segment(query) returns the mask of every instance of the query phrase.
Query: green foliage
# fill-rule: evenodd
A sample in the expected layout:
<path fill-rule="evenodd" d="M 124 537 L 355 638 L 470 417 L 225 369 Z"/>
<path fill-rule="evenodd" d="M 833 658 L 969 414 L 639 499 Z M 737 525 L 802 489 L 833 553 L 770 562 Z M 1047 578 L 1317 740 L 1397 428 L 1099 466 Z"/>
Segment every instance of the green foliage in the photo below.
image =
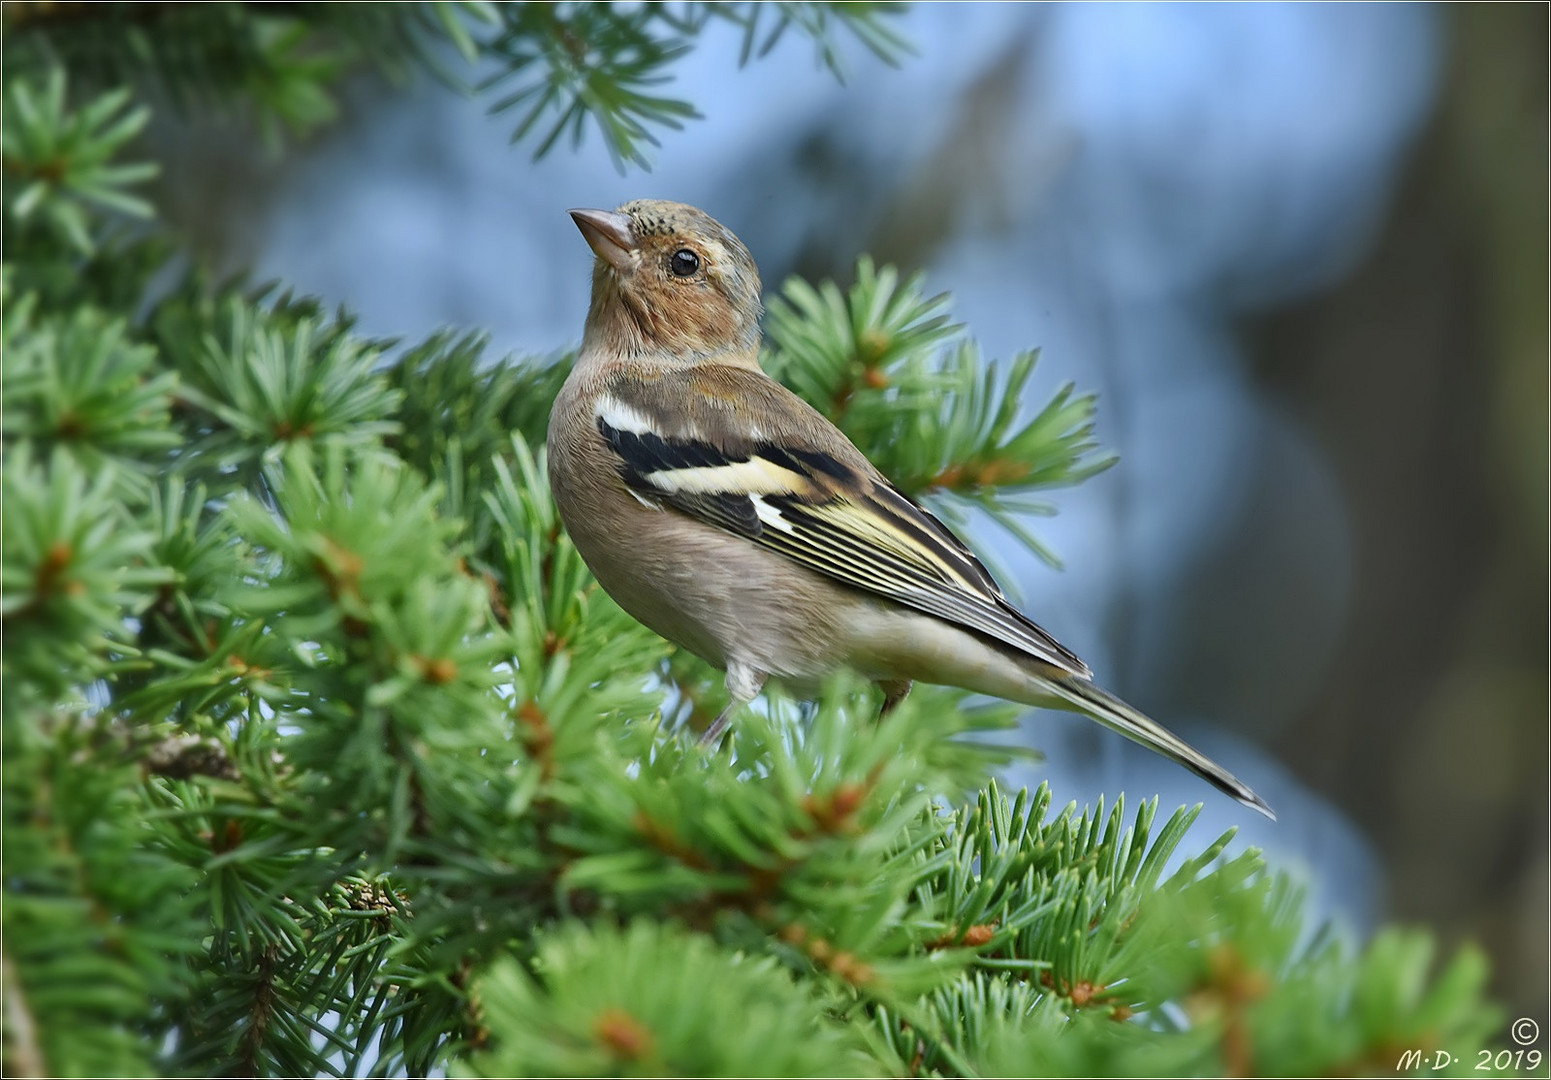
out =
<path fill-rule="evenodd" d="M 169 422 L 177 375 L 157 368 L 155 349 L 131 340 L 124 322 L 82 305 L 67 316 L 47 315 L 34 320 L 35 297 L 27 296 L 8 308 L 4 317 L 3 372 L 4 403 L 3 424 L 5 440 L 27 440 L 41 450 L 62 449 L 78 459 L 90 473 L 109 463 L 118 467 L 106 471 L 124 480 L 132 489 L 144 487 L 155 457 L 180 443 Z"/>
<path fill-rule="evenodd" d="M 476 990 L 486 1024 L 504 1034 L 496 1047 L 469 1058 L 470 1074 L 485 1076 L 681 1075 L 686 1076 L 846 1076 L 871 1074 L 860 1038 L 825 1014 L 821 1002 L 771 958 L 752 956 L 717 947 L 705 937 L 642 920 L 624 929 L 564 925 L 541 938 L 532 964 L 536 977 L 511 958 L 497 963 L 480 981 Z"/>
<path fill-rule="evenodd" d="M 412 26 L 432 34 L 443 22 L 428 11 L 436 5 L 392 5 L 402 9 L 390 14 L 332 4 L 274 6 L 231 4 L 176 4 L 117 2 L 89 5 L 21 2 L 6 5 L 5 64 L 8 72 L 28 73 L 66 69 L 92 87 L 138 84 L 184 113 L 211 108 L 228 117 L 246 114 L 258 120 L 273 143 L 283 129 L 304 133 L 332 119 L 338 111 L 329 85 L 356 59 L 373 54 L 390 67 L 418 37 Z M 382 32 L 385 18 L 403 29 L 396 35 Z"/>
<path fill-rule="evenodd" d="M 1092 438 L 1096 397 L 1075 394 L 1071 383 L 1059 388 L 1046 406 L 1030 419 L 1020 421 L 1038 353 L 1021 352 L 1005 367 L 984 361 L 977 346 L 947 316 L 947 296 L 923 297 L 920 274 L 901 284 L 893 267 L 876 268 L 865 255 L 858 262 L 856 283 L 845 293 L 829 280 L 816 287 L 798 279 L 787 282 L 769 305 L 767 369 L 834 419 L 870 458 L 890 462 L 890 478 L 905 491 L 928 498 L 949 522 L 963 527 L 967 508 L 977 506 L 1053 566 L 1060 561 L 1023 523 L 1029 515 L 1050 515 L 1055 508 L 1030 496 L 1035 491 L 1076 484 L 1114 465 L 1116 456 L 1100 451 Z"/>
<path fill-rule="evenodd" d="M 479 496 L 491 490 L 495 466 L 510 449 L 513 432 L 531 446 L 544 442 L 550 404 L 571 368 L 570 355 L 541 362 L 498 363 L 485 356 L 484 335 L 443 332 L 400 354 L 385 372 L 390 386 L 401 395 L 400 428 L 387 442 L 400 457 L 443 487 L 447 512 L 470 520 L 474 553 L 484 564 L 492 556 L 493 524 Z"/>
<path fill-rule="evenodd" d="M 106 93 L 76 111 L 66 110 L 66 74 L 53 68 L 41 89 L 22 78 L 7 79 L 4 91 L 5 123 L 0 138 L 6 176 L 4 204 L 8 243 L 12 233 L 40 227 L 54 233 L 80 254 L 90 254 L 95 246 L 89 215 L 94 208 L 107 208 L 138 219 L 150 216 L 150 204 L 124 189 L 157 175 L 158 167 L 151 163 L 118 163 L 114 159 L 120 149 L 143 129 L 151 113 L 146 107 L 126 108 L 132 96 L 125 88 Z"/>
<path fill-rule="evenodd" d="M 25 708 L 60 707 L 95 677 L 125 634 L 125 618 L 145 604 L 145 588 L 161 578 L 154 570 L 136 565 L 152 540 L 115 497 L 117 473 L 104 467 L 89 475 L 66 453 L 57 450 L 47 463 L 34 461 L 31 446 L 25 442 L 6 449 L 4 475 L 3 591 L 6 713 L 19 704 Z"/>
<path fill-rule="evenodd" d="M 542 432 L 567 359 L 488 359 L 478 335 L 442 333 L 409 348 L 370 339 L 318 304 L 171 273 L 168 237 L 121 228 L 147 167 L 124 165 L 145 110 L 104 80 L 150 81 L 189 106 L 217 103 L 305 124 L 324 115 L 328 77 L 369 42 L 385 69 L 438 62 L 437 39 L 465 58 L 493 58 L 479 27 L 556 18 L 573 34 L 600 25 L 572 79 L 600 70 L 621 26 L 672 37 L 654 79 L 712 15 L 743 20 L 750 53 L 788 24 L 823 40 L 837 19 L 875 47 L 893 42 L 874 8 L 700 9 L 490 10 L 474 5 L 356 9 L 125 4 L 77 11 L 7 4 L 6 164 L 55 178 L 6 185 L 3 562 L 5 1071 L 17 1075 L 701 1074 L 947 1075 L 1365 1072 L 1392 1068 L 1397 1047 L 1446 1047 L 1462 1057 L 1497 1034 L 1479 955 L 1467 949 L 1431 978 L 1427 935 L 1386 931 L 1361 951 L 1304 928 L 1298 891 L 1226 837 L 1188 848 L 1192 810 L 1055 807 L 1048 788 L 1007 798 L 989 776 L 1019 753 L 996 740 L 1017 710 L 926 687 L 881 719 L 874 687 L 839 677 L 811 704 L 774 697 L 740 717 L 728 749 L 703 751 L 686 732 L 717 706 L 711 674 L 630 619 L 599 589 L 560 526 L 545 478 Z M 769 363 L 912 491 L 1007 516 L 1033 493 L 1080 481 L 1110 462 L 1092 444 L 1093 399 L 1062 388 L 1032 414 L 1033 355 L 988 364 L 947 316 L 947 301 L 863 260 L 853 289 L 788 283 L 771 307 Z M 625 108 L 624 138 L 641 140 L 654 117 Z"/>
<path fill-rule="evenodd" d="M 195 413 L 200 438 L 187 450 L 190 465 L 204 470 L 251 469 L 288 446 L 323 440 L 367 448 L 398 428 L 391 418 L 403 398 L 377 370 L 382 345 L 352 336 L 348 320 L 329 321 L 310 306 L 281 302 L 272 311 L 237 296 L 227 296 L 221 304 L 201 304 L 193 311 L 168 305 L 158 318 L 164 348 L 184 378 L 179 404 Z M 198 338 L 188 332 L 196 324 L 205 329 Z"/>
<path fill-rule="evenodd" d="M 476 63 L 496 68 L 478 81 L 477 91 L 500 93 L 490 111 L 519 113 L 512 142 L 535 137 L 537 158 L 549 152 L 565 135 L 576 146 L 592 121 L 617 165 L 648 166 L 647 147 L 656 147 L 660 129 L 676 130 L 699 114 L 690 103 L 655 91 L 694 49 L 703 30 L 713 19 L 731 22 L 743 29 L 742 61 L 769 53 L 789 29 L 810 38 L 820 62 L 840 77 L 844 69 L 838 29 L 890 64 L 911 47 L 888 22 L 904 5 L 870 0 L 864 2 L 702 3 L 619 5 L 583 3 L 444 3 L 283 5 L 103 3 L 87 14 L 74 4 L 8 3 L 5 65 L 18 73 L 44 71 L 59 63 L 101 87 L 135 81 L 153 88 L 186 110 L 201 105 L 255 116 L 274 145 L 284 129 L 303 134 L 333 119 L 338 112 L 331 85 L 352 62 L 367 62 L 399 80 L 420 68 L 451 85 L 463 88 Z"/>
<path fill-rule="evenodd" d="M 881 17 L 900 8 L 886 3 L 804 3 L 652 4 L 633 7 L 586 3 L 500 5 L 501 29 L 483 48 L 499 60 L 500 70 L 483 82 L 482 90 L 519 84 L 491 105 L 493 113 L 515 110 L 522 114 L 511 141 L 542 133 L 534 157 L 543 157 L 568 133 L 573 147 L 579 145 L 589 118 L 598 126 L 606 147 L 621 170 L 628 163 L 649 168 L 645 147 L 660 145 L 653 128 L 677 130 L 699 114 L 689 102 L 651 92 L 652 87 L 671 81 L 670 69 L 694 50 L 696 39 L 712 17 L 729 20 L 744 28 L 743 59 L 768 53 L 788 28 L 794 27 L 814 40 L 821 61 L 839 76 L 843 68 L 831 27 L 843 26 L 875 54 L 890 62 L 909 46 Z"/>
<path fill-rule="evenodd" d="M 157 830 L 148 813 L 140 770 L 126 758 L 123 731 L 108 728 L 105 721 L 55 714 L 23 726 L 9 700 L 5 718 L 4 814 L 6 1053 L 7 1075 L 149 1075 L 157 1070 L 158 1046 L 147 1037 L 151 1014 L 183 1006 L 191 986 L 189 962 L 201 952 L 202 926 L 193 909 L 197 872 L 158 848 Z"/>

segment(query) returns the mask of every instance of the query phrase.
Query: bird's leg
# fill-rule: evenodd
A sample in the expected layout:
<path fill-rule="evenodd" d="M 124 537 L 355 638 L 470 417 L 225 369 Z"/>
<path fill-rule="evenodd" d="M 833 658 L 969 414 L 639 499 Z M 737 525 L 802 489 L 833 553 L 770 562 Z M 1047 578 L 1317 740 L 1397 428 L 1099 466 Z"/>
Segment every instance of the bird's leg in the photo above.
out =
<path fill-rule="evenodd" d="M 882 681 L 877 684 L 885 695 L 879 715 L 880 720 L 885 717 L 904 700 L 912 688 L 912 680 L 902 680 Z"/>
<path fill-rule="evenodd" d="M 727 705 L 709 727 L 703 732 L 698 741 L 700 746 L 712 746 L 718 743 L 724 732 L 730 725 L 733 713 L 747 702 L 734 699 L 729 701 Z"/>
<path fill-rule="evenodd" d="M 767 675 L 742 662 L 729 660 L 725 683 L 730 699 L 726 706 L 699 739 L 699 746 L 709 746 L 717 744 L 730 725 L 736 711 L 749 703 L 761 691 Z"/>

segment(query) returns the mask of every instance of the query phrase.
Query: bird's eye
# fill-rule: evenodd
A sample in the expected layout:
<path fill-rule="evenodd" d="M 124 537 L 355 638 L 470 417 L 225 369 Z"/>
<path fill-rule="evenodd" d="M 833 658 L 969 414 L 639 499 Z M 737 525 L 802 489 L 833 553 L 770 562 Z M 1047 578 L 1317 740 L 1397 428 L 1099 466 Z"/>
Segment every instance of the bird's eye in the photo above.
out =
<path fill-rule="evenodd" d="M 673 254 L 670 259 L 670 267 L 675 276 L 686 277 L 694 275 L 700 268 L 700 259 L 693 251 L 686 249 L 680 249 Z"/>

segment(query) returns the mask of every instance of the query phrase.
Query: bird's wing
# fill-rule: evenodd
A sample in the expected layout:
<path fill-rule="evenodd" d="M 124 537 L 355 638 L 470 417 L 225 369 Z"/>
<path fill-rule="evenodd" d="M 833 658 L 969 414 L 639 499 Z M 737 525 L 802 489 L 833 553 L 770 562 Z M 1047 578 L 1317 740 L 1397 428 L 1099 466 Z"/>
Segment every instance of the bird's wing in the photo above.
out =
<path fill-rule="evenodd" d="M 707 386 L 704 371 L 673 376 L 672 392 L 645 393 L 639 383 L 620 383 L 597 399 L 596 427 L 616 459 L 620 478 L 639 496 L 741 536 L 835 580 L 976 631 L 1074 676 L 1090 677 L 1088 666 L 1008 602 L 982 562 L 942 523 L 883 478 L 830 423 L 782 387 L 757 372 L 719 368 L 737 387 Z"/>

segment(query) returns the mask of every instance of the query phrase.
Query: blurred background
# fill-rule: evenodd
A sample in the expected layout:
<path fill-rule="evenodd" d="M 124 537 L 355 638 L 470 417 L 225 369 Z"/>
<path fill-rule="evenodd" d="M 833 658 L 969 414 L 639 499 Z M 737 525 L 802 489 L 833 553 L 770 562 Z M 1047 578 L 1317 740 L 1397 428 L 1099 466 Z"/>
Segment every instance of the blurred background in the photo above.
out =
<path fill-rule="evenodd" d="M 734 229 L 756 254 L 769 292 L 790 274 L 848 282 L 859 252 L 924 273 L 991 356 L 1042 349 L 1032 408 L 1066 379 L 1101 393 L 1098 439 L 1121 454 L 1119 467 L 1055 498 L 1060 516 L 1034 524 L 1067 565 L 1057 573 L 993 530 L 978 537 L 1012 567 L 1010 591 L 1113 689 L 1188 737 L 1257 789 L 1281 814 L 1277 824 L 1255 820 L 1181 770 L 1081 720 L 1047 712 L 1028 719 L 1025 738 L 1049 758 L 1011 778 L 1018 785 L 1050 778 L 1057 801 L 1161 792 L 1164 807 L 1205 800 L 1200 843 L 1227 826 L 1307 878 L 1319 912 L 1359 934 L 1381 917 L 1425 922 L 1493 953 L 1495 988 L 1512 1014 L 1547 1023 L 1547 9 L 1542 5 L 1393 6 L 1337 5 L 986 5 L 919 5 L 896 23 L 918 52 L 893 69 L 850 42 L 842 86 L 795 37 L 740 69 L 738 30 L 712 24 L 670 88 L 704 115 L 662 138 L 651 172 L 618 173 L 595 134 L 536 163 L 484 103 L 427 82 L 397 87 L 361 75 L 337 124 L 280 158 L 235 127 L 163 126 L 161 209 L 193 249 L 230 271 L 246 267 L 355 310 L 366 332 L 417 339 L 442 326 L 489 329 L 498 353 L 554 354 L 579 342 L 592 258 L 563 211 L 652 195 L 699 204 Z"/>

